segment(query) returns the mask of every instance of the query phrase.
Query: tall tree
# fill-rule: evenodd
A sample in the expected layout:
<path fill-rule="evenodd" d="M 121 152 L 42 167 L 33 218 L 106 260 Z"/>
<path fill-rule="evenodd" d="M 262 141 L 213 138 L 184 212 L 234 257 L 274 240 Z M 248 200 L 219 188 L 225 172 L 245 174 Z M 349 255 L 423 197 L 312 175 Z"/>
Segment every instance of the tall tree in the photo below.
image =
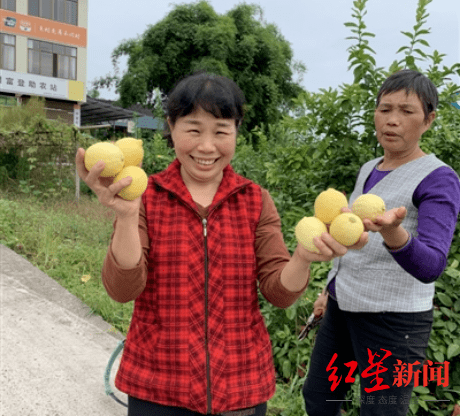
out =
<path fill-rule="evenodd" d="M 305 70 L 304 64 L 293 61 L 293 53 L 289 43 L 283 37 L 275 25 L 264 23 L 262 16 L 262 9 L 256 5 L 240 4 L 224 15 L 218 15 L 207 1 L 203 0 L 194 3 L 177 5 L 163 20 L 151 26 L 138 38 L 122 42 L 112 53 L 113 62 L 116 69 L 121 56 L 128 56 L 127 71 L 120 77 L 108 77 L 99 79 L 94 83 L 98 87 L 104 87 L 114 82 L 122 105 L 127 106 L 136 103 L 154 105 L 156 93 L 166 94 L 180 78 L 194 71 L 203 69 L 233 79 L 244 92 L 247 100 L 246 129 L 277 121 L 287 103 L 302 91 L 301 86 L 293 79 L 297 74 L 300 78 Z"/>

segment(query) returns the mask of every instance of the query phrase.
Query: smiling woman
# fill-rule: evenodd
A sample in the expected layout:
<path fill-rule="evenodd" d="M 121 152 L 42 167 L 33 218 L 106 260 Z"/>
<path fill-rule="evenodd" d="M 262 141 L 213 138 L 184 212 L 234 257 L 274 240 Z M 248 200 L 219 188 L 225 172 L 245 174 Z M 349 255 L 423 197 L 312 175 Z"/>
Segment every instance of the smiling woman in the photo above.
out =
<path fill-rule="evenodd" d="M 223 170 L 231 161 L 235 153 L 237 129 L 233 120 L 218 119 L 200 107 L 192 113 L 179 119 L 175 125 L 170 125 L 172 139 L 177 157 L 181 164 L 181 175 L 194 200 L 204 206 L 210 205 L 218 188 L 223 176 Z"/>
<path fill-rule="evenodd" d="M 99 201 L 116 212 L 114 230 L 102 271 L 103 283 L 109 295 L 120 303 L 135 300 L 135 306 L 116 383 L 117 388 L 129 395 L 128 416 L 174 415 L 178 416 L 250 414 L 260 416 L 266 415 L 267 401 L 274 395 L 276 384 L 270 339 L 259 306 L 258 289 L 272 305 L 285 308 L 293 304 L 302 294 L 308 284 L 311 261 L 328 261 L 348 251 L 327 233 L 317 238 L 318 253 L 312 253 L 299 244 L 291 258 L 284 243 L 279 215 L 268 191 L 248 179 L 236 174 L 230 164 L 235 152 L 237 134 L 243 118 L 244 96 L 234 82 L 225 77 L 199 73 L 182 79 L 169 95 L 166 105 L 168 136 L 177 157 L 165 170 L 150 177 L 145 193 L 135 201 L 123 201 L 115 194 L 128 183 L 124 178 L 113 185 L 99 179 L 103 166 L 94 166 L 89 172 L 82 166 L 83 150 L 79 150 L 76 161 L 80 176 L 98 196 Z"/>
<path fill-rule="evenodd" d="M 230 82 L 226 77 L 211 77 L 204 73 L 198 73 L 193 76 L 178 83 L 168 96 L 168 104 L 167 111 L 168 127 L 174 126 L 179 118 L 184 117 L 199 109 L 203 109 L 207 113 L 214 116 L 221 123 L 233 122 L 237 132 L 243 121 L 245 98 L 242 92 L 234 82 Z M 170 132 L 166 131 L 165 137 L 168 141 L 169 146 L 174 147 L 171 137 Z"/>
<path fill-rule="evenodd" d="M 204 206 L 210 205 L 222 179 L 224 169 L 231 161 L 235 152 L 237 133 L 243 117 L 244 96 L 238 88 L 223 77 L 211 77 L 201 74 L 185 80 L 176 87 L 168 98 L 167 121 L 169 129 L 167 135 L 170 145 L 174 147 L 177 158 L 181 164 L 181 175 L 193 199 Z"/>

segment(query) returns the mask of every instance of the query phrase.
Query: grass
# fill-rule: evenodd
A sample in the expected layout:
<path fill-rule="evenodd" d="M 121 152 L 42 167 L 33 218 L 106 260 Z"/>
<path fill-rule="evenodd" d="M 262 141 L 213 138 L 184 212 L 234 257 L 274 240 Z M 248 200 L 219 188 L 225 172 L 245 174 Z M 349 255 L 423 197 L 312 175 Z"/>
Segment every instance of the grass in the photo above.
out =
<path fill-rule="evenodd" d="M 108 297 L 102 284 L 100 272 L 110 239 L 114 214 L 100 204 L 94 198 L 83 196 L 78 204 L 70 197 L 65 200 L 43 202 L 31 197 L 8 194 L 3 191 L 0 195 L 0 242 L 24 257 L 35 266 L 47 274 L 90 307 L 93 313 L 100 315 L 122 333 L 126 335 L 133 307 L 132 302 L 125 304 L 119 304 Z M 84 276 L 91 276 L 86 282 Z"/>
<path fill-rule="evenodd" d="M 95 197 L 82 196 L 77 204 L 72 196 L 55 200 L 42 201 L 32 197 L 0 190 L 0 242 L 25 258 L 32 264 L 51 277 L 90 307 L 93 313 L 97 314 L 126 336 L 133 308 L 133 302 L 122 304 L 113 301 L 107 294 L 101 280 L 101 268 L 110 239 L 114 217 L 114 213 L 101 205 Z M 278 384 L 276 396 L 269 402 L 268 415 L 284 415 L 296 416 L 289 411 L 290 403 L 294 400 L 300 400 L 300 396 L 293 398 L 286 386 Z"/>

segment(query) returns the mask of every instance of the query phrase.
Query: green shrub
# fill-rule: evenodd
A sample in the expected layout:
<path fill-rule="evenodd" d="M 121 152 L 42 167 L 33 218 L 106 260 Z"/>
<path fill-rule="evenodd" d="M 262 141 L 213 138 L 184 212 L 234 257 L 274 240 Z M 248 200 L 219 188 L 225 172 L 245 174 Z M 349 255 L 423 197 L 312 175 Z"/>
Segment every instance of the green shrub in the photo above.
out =
<path fill-rule="evenodd" d="M 74 178 L 75 167 L 74 161 L 77 144 L 86 148 L 93 140 L 90 136 L 80 133 L 75 127 L 56 121 L 46 119 L 43 100 L 38 98 L 31 98 L 25 105 L 12 107 L 0 108 L 0 166 L 7 168 L 2 173 L 8 177 L 2 180 L 2 187 L 12 192 L 19 192 L 29 195 L 39 196 L 45 198 L 52 196 L 65 195 L 69 192 L 69 179 Z"/>
<path fill-rule="evenodd" d="M 436 120 L 421 141 L 421 148 L 428 153 L 433 153 L 460 173 L 460 143 L 458 135 L 460 128 L 460 111 L 450 104 L 453 94 L 460 90 L 458 85 L 443 82 L 451 75 L 460 75 L 460 63 L 451 67 L 441 66 L 443 55 L 436 51 L 430 54 L 421 49 L 430 45 L 424 38 L 430 31 L 425 28 L 428 15 L 425 8 L 432 0 L 419 0 L 413 32 L 403 32 L 410 40 L 409 46 L 400 48 L 397 53 L 405 53 L 402 58 L 394 61 L 388 70 L 375 67 L 374 52 L 369 44 L 369 39 L 375 36 L 366 29 L 364 19 L 367 0 L 354 1 L 353 14 L 355 22 L 345 23 L 350 27 L 355 44 L 349 48 L 350 69 L 354 74 L 354 83 L 314 93 L 306 92 L 294 100 L 291 112 L 295 117 L 287 116 L 265 134 L 258 130 L 253 131 L 258 140 L 247 141 L 258 143 L 257 149 L 239 144 L 233 165 L 237 171 L 259 183 L 270 191 L 281 217 L 283 232 L 288 249 L 292 252 L 296 245 L 293 230 L 296 223 L 304 216 L 313 215 L 313 204 L 317 194 L 331 186 L 348 194 L 352 192 L 359 168 L 364 162 L 382 155 L 382 150 L 375 139 L 373 117 L 376 96 L 382 82 L 390 73 L 405 67 L 425 73 L 438 87 L 440 100 Z M 457 226 L 448 260 L 448 267 L 436 283 L 434 324 L 426 357 L 433 362 L 450 361 L 450 383 L 447 389 L 432 382 L 428 386 L 415 389 L 410 407 L 411 415 L 446 415 L 451 413 L 456 402 L 460 402 L 460 252 L 460 230 Z M 302 378 L 308 366 L 316 330 L 312 331 L 306 340 L 299 342 L 297 337 L 317 295 L 324 287 L 329 266 L 313 264 L 312 279 L 304 297 L 287 310 L 279 310 L 262 299 L 262 309 L 273 344 L 273 352 L 278 375 L 295 399 L 301 395 Z M 343 404 L 348 416 L 359 414 L 359 378 L 346 397 L 352 401 Z M 294 400 L 285 404 L 291 414 L 301 413 L 301 408 Z M 419 63 L 430 64 L 426 71 L 418 67 Z"/>

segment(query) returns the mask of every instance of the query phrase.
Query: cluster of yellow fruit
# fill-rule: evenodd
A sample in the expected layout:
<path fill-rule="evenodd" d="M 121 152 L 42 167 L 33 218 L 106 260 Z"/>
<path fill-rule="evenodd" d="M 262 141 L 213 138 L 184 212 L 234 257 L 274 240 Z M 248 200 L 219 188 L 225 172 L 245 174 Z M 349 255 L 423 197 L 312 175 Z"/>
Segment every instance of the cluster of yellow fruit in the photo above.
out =
<path fill-rule="evenodd" d="M 382 215 L 385 211 L 385 203 L 379 196 L 372 194 L 364 194 L 357 198 L 351 208 L 352 212 L 341 212 L 341 208 L 348 207 L 348 202 L 346 196 L 342 193 L 330 187 L 329 189 L 319 194 L 314 203 L 314 216 L 301 218 L 295 229 L 295 234 L 299 243 L 309 251 L 319 253 L 318 249 L 313 242 L 313 238 L 327 231 L 327 225 L 330 225 L 329 232 L 334 239 L 345 246 L 350 246 L 357 243 L 364 230 L 363 219 L 367 218 L 373 221 L 378 215 Z"/>
<path fill-rule="evenodd" d="M 144 170 L 138 166 L 142 162 L 144 154 L 142 140 L 131 138 L 123 138 L 114 143 L 106 142 L 100 142 L 93 145 L 88 148 L 85 153 L 84 162 L 86 169 L 90 170 L 100 159 L 106 164 L 100 176 L 105 177 L 114 177 L 114 183 L 128 176 L 132 177 L 132 182 L 117 194 L 125 200 L 133 200 L 143 194 L 147 187 L 148 179 Z"/>

